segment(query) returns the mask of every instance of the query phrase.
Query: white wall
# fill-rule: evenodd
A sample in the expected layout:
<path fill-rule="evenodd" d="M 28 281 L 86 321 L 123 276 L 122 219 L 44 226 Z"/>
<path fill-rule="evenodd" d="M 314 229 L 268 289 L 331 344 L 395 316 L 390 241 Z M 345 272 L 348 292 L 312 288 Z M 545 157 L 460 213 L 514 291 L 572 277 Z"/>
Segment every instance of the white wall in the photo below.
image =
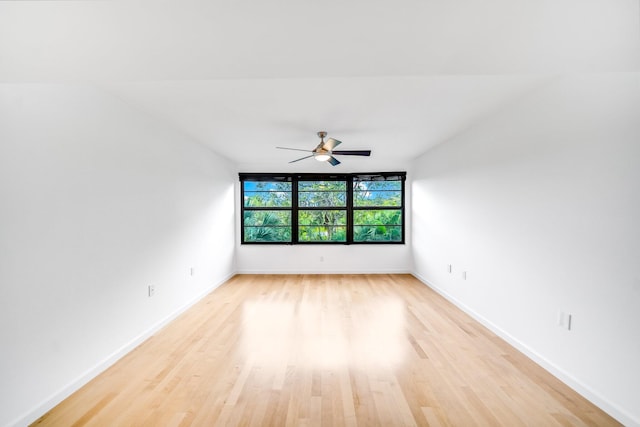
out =
<path fill-rule="evenodd" d="M 0 85 L 0 425 L 27 424 L 133 347 L 175 314 L 234 273 L 234 184 L 237 178 L 226 166 L 226 161 L 193 141 L 99 90 L 84 85 Z M 155 284 L 157 294 L 149 299 L 146 285 Z"/>
<path fill-rule="evenodd" d="M 640 367 L 640 121 L 640 73 L 559 77 L 457 137 L 429 151 L 415 162 L 413 177 L 413 248 L 416 274 L 425 281 L 499 333 L 580 392 L 627 425 L 640 425 Z M 567 331 L 556 324 L 559 310 L 573 315 L 572 331 Z M 453 274 L 447 272 L 448 264 L 453 264 Z M 462 279 L 462 271 L 468 271 L 467 281 Z"/>
<path fill-rule="evenodd" d="M 412 259 L 409 245 L 283 245 L 271 245 L 267 247 L 260 245 L 242 245 L 238 243 L 237 256 L 237 263 L 238 273 L 251 274 L 292 274 L 296 273 L 323 274 L 346 273 L 346 274 L 407 273 L 412 272 Z"/>
<path fill-rule="evenodd" d="M 237 237 L 236 264 L 238 273 L 251 274 L 296 274 L 300 273 L 317 274 L 332 274 L 343 273 L 347 274 L 410 273 L 413 269 L 413 259 L 411 253 L 411 184 L 409 176 L 405 185 L 405 244 L 399 245 L 341 245 L 337 244 L 299 245 L 241 245 L 241 237 L 239 215 L 236 232 Z M 240 191 L 240 182 L 236 186 L 236 197 L 239 205 Z"/>

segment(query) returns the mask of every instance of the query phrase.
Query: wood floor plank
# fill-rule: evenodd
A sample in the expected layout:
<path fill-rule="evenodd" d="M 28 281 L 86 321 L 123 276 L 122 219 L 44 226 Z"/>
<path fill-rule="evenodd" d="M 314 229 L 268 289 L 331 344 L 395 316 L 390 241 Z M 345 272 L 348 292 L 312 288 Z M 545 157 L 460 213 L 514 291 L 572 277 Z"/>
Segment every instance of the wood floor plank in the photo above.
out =
<path fill-rule="evenodd" d="M 410 275 L 237 275 L 34 423 L 39 426 L 307 426 L 616 426 L 620 424 Z"/>

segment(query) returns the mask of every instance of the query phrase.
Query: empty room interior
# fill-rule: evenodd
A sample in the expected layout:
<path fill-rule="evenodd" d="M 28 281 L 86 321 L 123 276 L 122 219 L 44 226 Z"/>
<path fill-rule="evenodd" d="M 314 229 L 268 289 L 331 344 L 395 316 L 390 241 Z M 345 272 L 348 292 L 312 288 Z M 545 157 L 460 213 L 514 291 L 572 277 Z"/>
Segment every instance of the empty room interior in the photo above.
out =
<path fill-rule="evenodd" d="M 435 0 L 363 1 L 86 1 L 0 1 L 0 426 L 55 425 L 219 425 L 640 426 L 640 4 L 639 0 L 445 1 Z"/>

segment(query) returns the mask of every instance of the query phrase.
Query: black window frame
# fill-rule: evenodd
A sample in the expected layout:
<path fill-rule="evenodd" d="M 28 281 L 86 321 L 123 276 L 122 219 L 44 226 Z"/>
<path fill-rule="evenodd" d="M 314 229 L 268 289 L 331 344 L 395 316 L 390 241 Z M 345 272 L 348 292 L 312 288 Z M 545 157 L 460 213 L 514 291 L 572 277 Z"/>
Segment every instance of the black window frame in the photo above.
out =
<path fill-rule="evenodd" d="M 296 200 L 295 209 L 292 205 L 292 219 L 295 214 L 296 217 L 294 221 L 296 226 L 296 232 L 295 236 L 296 244 L 320 243 L 341 244 L 345 244 L 348 240 L 348 224 L 349 212 L 348 208 L 349 182 L 342 178 L 334 175 L 327 175 L 328 179 L 322 178 L 318 178 L 316 174 L 309 176 L 298 176 L 294 183 L 295 190 L 293 190 L 296 194 L 295 198 Z M 331 227 L 339 227 L 345 229 L 345 241 L 308 241 L 300 240 L 300 227 L 305 227 L 306 225 L 300 223 L 299 211 L 343 211 L 345 215 L 345 222 L 344 226 L 339 224 Z M 300 191 L 299 182 L 345 182 L 345 188 L 344 192 L 345 196 L 345 202 L 344 206 L 339 205 L 335 206 L 330 205 L 324 206 L 300 206 L 300 193 L 306 191 Z M 325 190 L 328 192 L 340 192 L 333 190 Z M 293 241 L 293 232 L 292 239 Z"/>
<path fill-rule="evenodd" d="M 353 181 L 351 185 L 352 199 L 351 219 L 352 219 L 351 237 L 356 244 L 363 243 L 373 243 L 378 242 L 387 243 L 393 241 L 381 240 L 378 241 L 374 240 L 355 240 L 355 231 L 357 227 L 376 227 L 376 224 L 360 224 L 356 223 L 356 213 L 362 211 L 400 211 L 400 225 L 392 224 L 380 224 L 386 227 L 400 227 L 401 231 L 401 238 L 404 242 L 404 206 L 405 204 L 404 179 L 389 179 L 386 177 L 373 174 L 358 174 L 353 177 Z M 356 193 L 361 192 L 361 190 L 355 190 L 356 182 L 379 182 L 381 181 L 400 182 L 400 205 L 357 205 Z M 394 192 L 399 190 L 370 190 L 377 192 Z"/>
<path fill-rule="evenodd" d="M 240 187 L 240 216 L 241 244 L 254 245 L 370 245 L 405 244 L 406 239 L 405 232 L 405 192 L 406 172 L 377 172 L 375 173 L 323 174 L 315 173 L 299 173 L 295 174 L 283 173 L 239 173 Z M 299 241 L 298 210 L 321 209 L 327 209 L 327 207 L 312 208 L 299 206 L 298 193 L 298 181 L 346 181 L 346 207 L 335 208 L 341 210 L 345 209 L 347 214 L 346 229 L 346 241 Z M 401 239 L 396 241 L 381 240 L 377 241 L 354 241 L 354 212 L 361 210 L 380 210 L 383 209 L 401 210 Z M 258 211 L 261 210 L 279 210 L 291 212 L 291 241 L 245 241 L 245 227 L 244 223 L 245 211 Z M 246 207 L 244 199 L 244 181 L 257 182 L 291 182 L 292 192 L 292 202 L 290 207 Z M 400 181 L 401 203 L 399 207 L 362 206 L 354 207 L 354 184 L 358 181 Z"/>

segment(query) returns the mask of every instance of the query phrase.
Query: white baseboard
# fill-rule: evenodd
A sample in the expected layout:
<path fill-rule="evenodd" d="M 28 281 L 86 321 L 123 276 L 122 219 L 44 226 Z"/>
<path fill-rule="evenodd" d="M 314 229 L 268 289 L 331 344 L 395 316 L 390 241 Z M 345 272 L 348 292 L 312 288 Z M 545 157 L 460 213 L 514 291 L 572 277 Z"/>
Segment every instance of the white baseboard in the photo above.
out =
<path fill-rule="evenodd" d="M 412 274 L 412 271 L 402 270 L 386 270 L 382 271 L 380 270 L 366 271 L 358 270 L 360 271 L 348 270 L 272 270 L 244 270 L 236 272 L 237 274 L 258 275 L 284 275 L 307 274 L 311 275 L 322 274 Z"/>
<path fill-rule="evenodd" d="M 57 392 L 43 401 L 27 413 L 8 424 L 8 426 L 19 427 L 25 427 L 32 423 L 101 373 L 103 372 L 145 341 L 181 314 L 187 310 L 215 289 L 233 277 L 237 273 L 233 272 L 200 294 L 196 297 L 153 325 L 148 329 L 118 349 Z"/>
<path fill-rule="evenodd" d="M 449 301 L 518 350 L 575 391 L 610 415 L 625 426 L 630 427 L 640 427 L 640 421 L 624 410 L 610 401 L 582 382 L 539 354 L 534 350 L 482 316 L 452 296 L 417 273 L 413 272 L 412 275 L 426 285 Z"/>

